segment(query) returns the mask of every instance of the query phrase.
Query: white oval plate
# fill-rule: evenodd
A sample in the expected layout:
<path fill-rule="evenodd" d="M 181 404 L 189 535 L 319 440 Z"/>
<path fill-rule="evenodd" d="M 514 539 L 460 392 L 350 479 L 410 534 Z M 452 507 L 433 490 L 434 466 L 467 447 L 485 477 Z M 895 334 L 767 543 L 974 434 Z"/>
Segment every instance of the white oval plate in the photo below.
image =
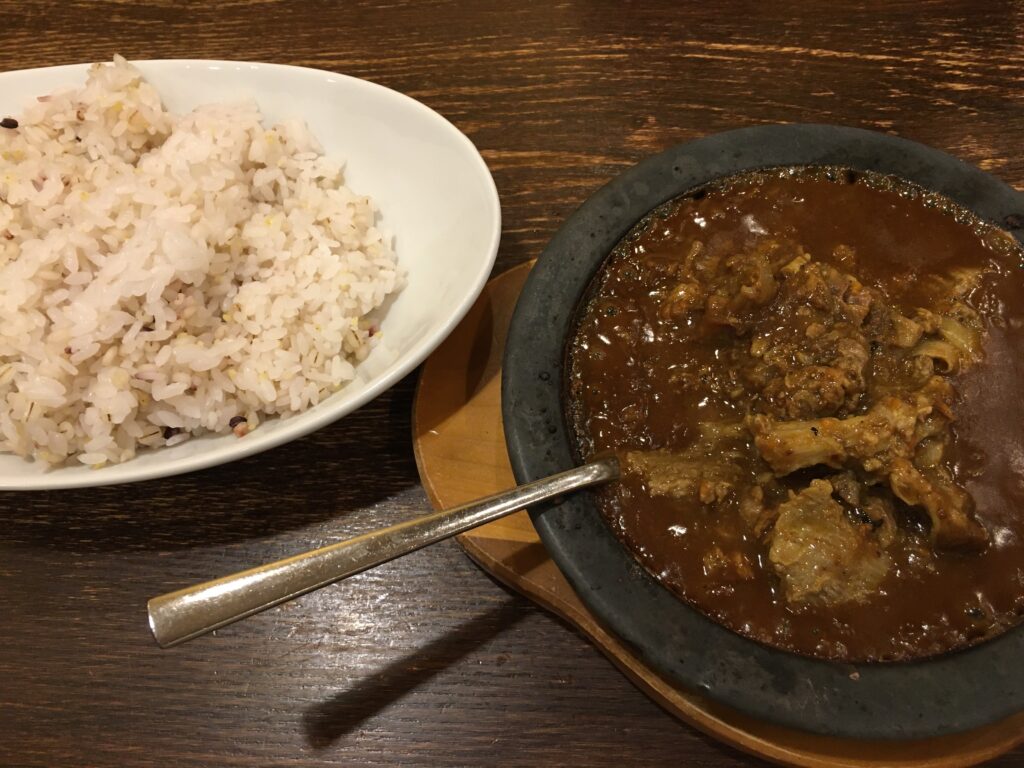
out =
<path fill-rule="evenodd" d="M 305 120 L 328 154 L 345 162 L 345 184 L 358 193 L 371 196 L 381 211 L 380 226 L 394 235 L 399 264 L 407 271 L 407 283 L 384 315 L 381 342 L 357 368 L 357 379 L 317 406 L 293 417 L 269 419 L 241 440 L 231 435 L 198 437 L 173 447 L 142 451 L 128 462 L 95 469 L 72 465 L 51 469 L 10 454 L 0 454 L 0 490 L 39 490 L 117 484 L 170 476 L 240 459 L 308 434 L 355 410 L 399 381 L 425 359 L 455 327 L 479 295 L 493 266 L 500 237 L 500 207 L 496 187 L 483 159 L 469 139 L 443 117 L 412 98 L 370 82 L 325 71 L 273 64 L 198 60 L 133 61 L 161 94 L 168 109 L 181 114 L 204 102 L 255 98 L 268 124 L 293 117 Z M 84 84 L 88 64 L 0 73 L 0 116 L 17 116 L 29 101 L 60 88 Z"/>

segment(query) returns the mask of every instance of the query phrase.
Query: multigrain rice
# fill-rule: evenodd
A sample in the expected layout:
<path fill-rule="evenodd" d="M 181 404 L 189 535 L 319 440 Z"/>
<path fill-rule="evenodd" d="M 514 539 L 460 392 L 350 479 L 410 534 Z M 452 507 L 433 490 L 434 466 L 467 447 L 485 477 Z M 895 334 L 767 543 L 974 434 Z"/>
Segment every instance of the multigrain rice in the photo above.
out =
<path fill-rule="evenodd" d="M 264 129 L 256 103 L 210 104 L 178 117 L 166 111 L 156 90 L 119 56 L 112 63 L 91 67 L 85 88 L 43 96 L 17 117 L 17 128 L 0 128 L 0 450 L 56 465 L 71 457 L 92 466 L 129 460 L 141 446 L 171 445 L 203 432 L 249 432 L 267 415 L 288 415 L 314 405 L 354 377 L 354 368 L 380 336 L 370 315 L 402 282 L 389 239 L 376 228 L 373 201 L 344 187 L 339 164 L 323 156 L 317 141 L 299 120 Z"/>

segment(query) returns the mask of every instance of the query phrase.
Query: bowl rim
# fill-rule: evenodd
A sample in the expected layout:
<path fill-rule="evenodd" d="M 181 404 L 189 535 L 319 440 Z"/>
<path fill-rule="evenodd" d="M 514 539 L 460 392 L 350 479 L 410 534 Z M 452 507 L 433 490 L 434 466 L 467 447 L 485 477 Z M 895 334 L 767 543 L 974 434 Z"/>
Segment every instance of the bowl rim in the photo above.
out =
<path fill-rule="evenodd" d="M 734 633 L 687 605 L 654 579 L 612 534 L 587 491 L 530 512 L 547 550 L 587 607 L 656 671 L 679 686 L 760 719 L 797 729 L 846 738 L 894 740 L 928 738 L 979 727 L 1024 709 L 1024 625 L 977 646 L 930 659 L 895 663 L 851 664 L 813 659 L 772 648 Z M 814 124 L 786 124 L 737 129 L 681 144 L 632 166 L 592 195 L 557 231 L 531 271 L 512 318 L 503 361 L 502 409 L 507 448 L 517 482 L 528 482 L 575 465 L 562 405 L 565 344 L 578 306 L 593 276 L 621 238 L 651 210 L 687 191 L 739 172 L 777 166 L 830 165 L 894 174 L 953 199 L 1022 240 L 1023 195 L 996 178 L 945 153 L 903 138 L 850 127 Z"/>
<path fill-rule="evenodd" d="M 134 465 L 132 460 L 90 472 L 62 475 L 60 467 L 40 475 L 28 474 L 0 479 L 0 491 L 42 491 L 124 484 L 178 475 L 232 462 L 266 451 L 310 434 L 353 412 L 392 387 L 419 366 L 454 329 L 469 310 L 485 286 L 496 260 L 502 229 L 501 207 L 497 187 L 490 170 L 476 146 L 461 130 L 441 114 L 408 95 L 369 80 L 316 68 L 256 61 L 184 58 L 180 59 L 128 59 L 129 63 L 139 68 L 145 76 L 156 75 L 158 70 L 211 70 L 226 69 L 283 72 L 298 78 L 319 79 L 328 87 L 340 83 L 397 101 L 416 111 L 443 130 L 464 150 L 467 161 L 474 166 L 486 188 L 485 204 L 494 219 L 491 232 L 467 291 L 453 312 L 436 331 L 417 340 L 406 353 L 369 381 L 357 396 L 323 409 L 325 402 L 283 420 L 277 429 L 262 434 L 257 430 L 235 446 L 215 448 L 149 465 Z M 72 78 L 84 75 L 92 63 L 73 63 L 0 72 L 0 84 L 11 78 L 65 76 Z"/>

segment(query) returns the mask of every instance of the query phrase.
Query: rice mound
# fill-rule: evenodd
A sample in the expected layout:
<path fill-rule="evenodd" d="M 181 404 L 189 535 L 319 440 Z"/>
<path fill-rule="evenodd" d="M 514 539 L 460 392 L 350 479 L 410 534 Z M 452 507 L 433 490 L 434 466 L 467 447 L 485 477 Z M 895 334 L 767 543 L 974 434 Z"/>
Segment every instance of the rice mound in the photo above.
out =
<path fill-rule="evenodd" d="M 401 276 L 389 241 L 376 227 L 373 201 L 344 187 L 340 165 L 322 156 L 319 144 L 300 120 L 264 129 L 256 103 L 206 104 L 181 117 L 167 113 L 156 90 L 122 57 L 112 63 L 93 65 L 84 88 L 57 92 L 27 107 L 16 128 L 0 128 L 0 449 L 56 466 L 72 457 L 91 467 L 128 460 L 143 446 L 171 445 L 203 432 L 247 432 L 268 415 L 302 412 L 354 378 L 354 366 L 380 337 L 369 314 L 400 286 Z"/>

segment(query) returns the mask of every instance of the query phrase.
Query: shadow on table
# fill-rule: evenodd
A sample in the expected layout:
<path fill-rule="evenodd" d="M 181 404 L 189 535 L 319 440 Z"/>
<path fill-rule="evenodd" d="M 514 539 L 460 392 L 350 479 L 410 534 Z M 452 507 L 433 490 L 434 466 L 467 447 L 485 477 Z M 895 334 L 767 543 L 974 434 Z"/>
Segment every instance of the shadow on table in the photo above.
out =
<path fill-rule="evenodd" d="M 126 485 L 43 492 L 0 492 L 0 523 L 6 544 L 88 552 L 172 550 L 265 537 L 342 516 L 348 511 L 364 509 L 394 496 L 419 483 L 410 438 L 410 404 L 414 380 L 410 376 L 397 387 L 355 413 L 307 437 L 237 462 L 180 476 Z"/>
<path fill-rule="evenodd" d="M 499 606 L 484 613 L 419 649 L 307 710 L 302 717 L 308 743 L 316 749 L 325 749 L 341 738 L 358 729 L 366 721 L 477 649 L 528 615 L 520 599 L 512 598 Z"/>

